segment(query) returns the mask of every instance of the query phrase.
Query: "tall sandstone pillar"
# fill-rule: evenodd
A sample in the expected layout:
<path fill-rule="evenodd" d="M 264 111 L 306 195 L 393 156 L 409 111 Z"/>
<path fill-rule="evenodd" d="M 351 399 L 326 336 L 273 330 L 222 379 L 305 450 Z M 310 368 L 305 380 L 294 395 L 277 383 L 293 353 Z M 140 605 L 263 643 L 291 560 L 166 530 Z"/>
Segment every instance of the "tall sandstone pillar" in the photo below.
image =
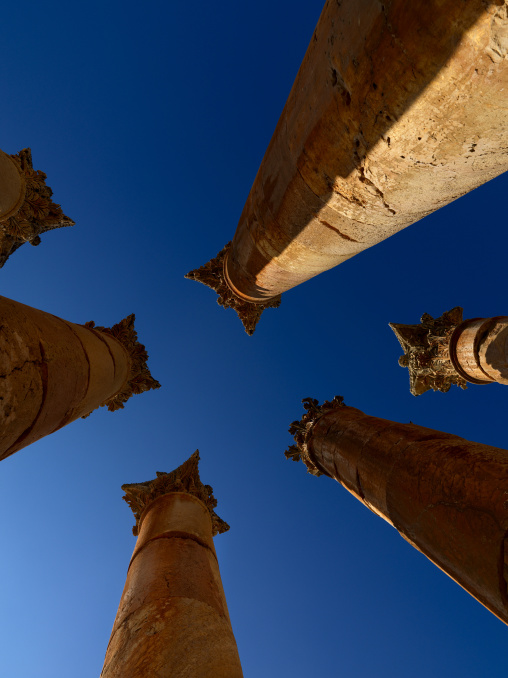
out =
<path fill-rule="evenodd" d="M 327 0 L 273 136 L 250 191 L 232 242 L 212 261 L 187 275 L 217 290 L 219 304 L 236 310 L 251 335 L 264 308 L 279 305 L 280 294 L 383 240 L 505 171 L 508 166 L 508 17 L 506 0 L 342 0 Z"/>
<path fill-rule="evenodd" d="M 490 318 L 472 318 L 464 321 L 462 317 L 463 311 L 462 307 L 456 307 L 435 318 L 426 313 L 422 315 L 420 325 L 390 324 L 404 351 L 404 355 L 399 358 L 399 365 L 409 368 L 410 390 L 413 395 L 420 395 L 430 389 L 447 392 L 454 383 L 465 390 L 467 383 L 483 385 L 496 382 L 508 386 L 508 316 L 501 316 Z"/>
<path fill-rule="evenodd" d="M 199 455 L 197 450 L 185 463 L 171 473 L 157 473 L 156 479 L 145 483 L 123 485 L 124 498 L 133 510 L 136 520 L 133 531 L 138 537 L 128 570 L 127 578 L 107 650 L 101 678 L 239 678 L 243 675 L 223 589 L 212 536 L 230 529 L 213 511 L 217 503 L 211 487 L 200 482 L 198 469 Z"/>
<path fill-rule="evenodd" d="M 14 155 L 8 155 L 0 150 L 0 268 L 4 265 L 10 255 L 23 244 L 27 242 L 33 245 L 40 245 L 40 235 L 50 229 L 74 225 L 73 221 L 64 215 L 60 206 L 52 201 L 52 189 L 45 183 L 46 175 L 43 171 L 33 169 L 31 151 L 27 148 Z"/>
<path fill-rule="evenodd" d="M 411 424 L 402 424 L 366 415 L 358 409 L 344 406 L 342 398 L 338 396 L 320 407 L 315 399 L 305 399 L 304 404 L 307 411 L 302 420 L 291 425 L 290 431 L 297 441 L 286 453 L 286 457 L 304 461 L 310 473 L 334 478 L 370 509 L 394 526 L 406 540 L 425 555 L 501 620 L 508 624 L 508 451 L 468 441 L 457 436 Z"/>
<path fill-rule="evenodd" d="M 111 328 L 98 327 L 92 322 L 78 325 L 4 297 L 0 297 L 0 458 L 1 460 L 80 417 L 85 417 L 102 404 L 112 411 L 122 408 L 131 395 L 160 387 L 159 383 L 152 378 L 146 363 L 148 356 L 144 346 L 138 342 L 134 326 L 134 315 L 129 316 Z"/>

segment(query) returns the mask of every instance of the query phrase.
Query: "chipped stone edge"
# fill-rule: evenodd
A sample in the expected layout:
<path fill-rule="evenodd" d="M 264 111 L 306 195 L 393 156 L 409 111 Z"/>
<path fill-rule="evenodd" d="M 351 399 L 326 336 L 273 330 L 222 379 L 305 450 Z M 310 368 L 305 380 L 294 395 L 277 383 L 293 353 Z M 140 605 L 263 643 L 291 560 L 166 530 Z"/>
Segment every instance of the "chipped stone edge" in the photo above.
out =
<path fill-rule="evenodd" d="M 317 399 L 309 398 L 305 398 L 301 401 L 306 411 L 300 420 L 296 420 L 290 425 L 289 432 L 294 437 L 296 444 L 290 446 L 284 453 L 286 458 L 295 461 L 303 461 L 307 468 L 307 472 L 313 475 L 318 476 L 323 475 L 323 471 L 320 470 L 311 456 L 308 444 L 313 428 L 319 418 L 324 414 L 330 411 L 344 406 L 344 397 L 337 395 L 330 401 L 325 401 L 320 406 Z"/>
<path fill-rule="evenodd" d="M 214 510 L 217 505 L 217 501 L 213 495 L 213 488 L 209 485 L 204 485 L 199 476 L 199 450 L 196 450 L 184 463 L 170 473 L 156 472 L 156 479 L 140 483 L 126 484 L 121 486 L 125 494 L 123 498 L 132 510 L 136 521 L 133 531 L 134 536 L 138 535 L 142 514 L 153 501 L 161 496 L 174 492 L 181 492 L 189 494 L 200 500 L 209 511 L 212 522 L 212 536 L 229 531 L 230 526 L 216 514 Z"/>
<path fill-rule="evenodd" d="M 224 271 L 224 260 L 233 243 L 229 242 L 220 252 L 205 265 L 188 273 L 185 278 L 200 282 L 214 290 L 218 296 L 217 303 L 224 308 L 231 308 L 235 310 L 249 336 L 253 334 L 264 310 L 268 308 L 276 308 L 280 306 L 281 300 L 281 294 L 263 303 L 253 303 L 240 298 L 229 287 Z"/>

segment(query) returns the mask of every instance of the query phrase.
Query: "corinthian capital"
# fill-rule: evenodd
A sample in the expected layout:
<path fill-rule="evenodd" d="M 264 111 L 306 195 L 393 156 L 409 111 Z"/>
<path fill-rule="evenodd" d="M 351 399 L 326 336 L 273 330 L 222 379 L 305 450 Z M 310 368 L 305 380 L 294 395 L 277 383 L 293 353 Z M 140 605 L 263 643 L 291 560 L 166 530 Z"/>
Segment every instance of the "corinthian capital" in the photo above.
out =
<path fill-rule="evenodd" d="M 408 368 L 411 393 L 416 396 L 420 395 L 431 389 L 436 391 L 447 392 L 453 384 L 466 390 L 467 382 L 456 370 L 450 358 L 449 344 L 451 338 L 457 326 L 461 324 L 463 311 L 462 307 L 456 307 L 436 318 L 426 313 L 422 315 L 420 324 L 412 325 L 389 323 L 397 338 L 404 352 L 399 361 L 399 365 Z"/>
<path fill-rule="evenodd" d="M 213 495 L 213 488 L 209 485 L 204 485 L 201 481 L 199 475 L 199 452 L 197 449 L 186 462 L 170 473 L 156 472 L 156 478 L 145 482 L 121 485 L 126 495 L 122 498 L 127 502 L 134 514 L 137 523 L 133 528 L 133 534 L 137 536 L 140 520 L 143 512 L 152 502 L 162 495 L 174 492 L 182 492 L 192 495 L 201 501 L 209 511 L 212 522 L 212 536 L 229 530 L 229 525 L 218 516 L 214 510 L 217 505 L 217 501 Z"/>
<path fill-rule="evenodd" d="M 43 171 L 33 169 L 31 150 L 27 148 L 22 150 L 17 154 L 9 156 L 17 168 L 20 174 L 23 196 L 18 209 L 5 218 L 0 220 L 0 268 L 4 265 L 10 255 L 23 244 L 27 242 L 35 246 L 41 243 L 40 235 L 45 232 L 57 228 L 74 225 L 74 221 L 63 214 L 61 207 L 52 201 L 51 197 L 53 193 L 50 187 L 46 183 L 47 176 Z"/>
<path fill-rule="evenodd" d="M 228 283 L 224 268 L 226 258 L 231 246 L 231 241 L 216 256 L 203 266 L 188 273 L 185 278 L 201 282 L 216 292 L 218 296 L 217 303 L 224 308 L 234 308 L 244 327 L 246 333 L 250 336 L 254 333 L 256 326 L 264 310 L 268 308 L 276 308 L 280 306 L 281 296 L 279 295 L 263 303 L 254 303 L 243 299 L 234 293 Z"/>

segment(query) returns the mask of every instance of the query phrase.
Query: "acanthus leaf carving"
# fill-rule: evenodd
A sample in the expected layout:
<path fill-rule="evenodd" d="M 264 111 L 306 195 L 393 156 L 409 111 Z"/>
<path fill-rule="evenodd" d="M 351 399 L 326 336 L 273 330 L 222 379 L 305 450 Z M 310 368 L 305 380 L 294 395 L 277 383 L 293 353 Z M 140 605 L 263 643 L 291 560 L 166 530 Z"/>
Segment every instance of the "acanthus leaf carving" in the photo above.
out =
<path fill-rule="evenodd" d="M 281 300 L 281 294 L 261 304 L 249 302 L 235 295 L 228 285 L 224 273 L 224 260 L 231 246 L 230 241 L 216 256 L 203 266 L 188 273 L 185 278 L 200 282 L 214 290 L 218 296 L 217 303 L 224 308 L 231 308 L 235 310 L 242 323 L 247 334 L 251 336 L 254 332 L 257 324 L 264 310 L 268 308 L 276 308 L 280 306 Z"/>
<path fill-rule="evenodd" d="M 88 329 L 107 334 L 120 342 L 129 355 L 130 361 L 129 377 L 121 390 L 100 404 L 107 407 L 109 411 L 115 411 L 123 408 L 128 399 L 133 395 L 160 388 L 161 384 L 152 377 L 147 365 L 148 355 L 144 345 L 138 341 L 137 333 L 134 327 L 135 314 L 131 314 L 110 328 L 95 325 L 94 321 L 89 321 L 83 325 Z"/>
<path fill-rule="evenodd" d="M 43 171 L 33 169 L 31 152 L 30 148 L 24 148 L 17 154 L 8 156 L 13 160 L 24 180 L 25 186 L 25 194 L 24 199 L 16 213 L 5 220 L 0 220 L 0 268 L 4 265 L 10 255 L 23 244 L 27 242 L 35 246 L 41 244 L 40 235 L 48 230 L 75 225 L 74 221 L 63 214 L 61 206 L 53 202 L 51 198 L 53 192 L 46 182 L 47 175 Z"/>
<path fill-rule="evenodd" d="M 289 433 L 295 438 L 295 444 L 290 446 L 285 453 L 286 459 L 291 459 L 294 461 L 303 461 L 307 468 L 308 473 L 319 476 L 323 474 L 316 464 L 313 460 L 308 445 L 308 441 L 312 430 L 316 422 L 321 416 L 327 412 L 344 406 L 344 397 L 336 395 L 331 401 L 325 401 L 320 406 L 317 399 L 309 398 L 305 398 L 301 401 L 306 411 L 300 420 L 292 422 L 289 429 Z"/>
<path fill-rule="evenodd" d="M 416 396 L 420 395 L 431 389 L 436 391 L 447 392 L 453 384 L 463 389 L 467 389 L 467 382 L 455 369 L 450 359 L 449 346 L 450 340 L 455 328 L 463 322 L 463 308 L 455 307 L 436 318 L 426 313 L 422 314 L 420 325 L 410 325 L 389 323 L 404 351 L 404 355 L 399 358 L 399 365 L 408 368 L 410 383 L 410 392 Z"/>
<path fill-rule="evenodd" d="M 199 476 L 199 450 L 196 450 L 187 461 L 170 473 L 156 472 L 156 478 L 146 482 L 122 485 L 122 489 L 125 493 L 124 499 L 134 513 L 136 524 L 133 528 L 133 534 L 137 536 L 142 513 L 154 500 L 163 495 L 175 492 L 183 492 L 194 496 L 204 503 L 210 514 L 212 522 L 212 536 L 225 532 L 230 529 L 229 525 L 216 514 L 214 510 L 217 505 L 217 501 L 213 495 L 213 487 L 203 484 Z"/>

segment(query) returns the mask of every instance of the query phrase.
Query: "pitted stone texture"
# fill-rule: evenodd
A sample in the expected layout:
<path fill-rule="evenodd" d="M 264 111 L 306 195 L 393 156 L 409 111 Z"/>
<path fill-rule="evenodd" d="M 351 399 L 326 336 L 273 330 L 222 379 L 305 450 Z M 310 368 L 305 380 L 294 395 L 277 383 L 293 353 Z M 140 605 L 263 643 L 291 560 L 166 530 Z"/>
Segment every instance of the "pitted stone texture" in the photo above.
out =
<path fill-rule="evenodd" d="M 166 599 L 156 604 L 147 603 L 142 609 L 136 610 L 122 628 L 115 632 L 114 647 L 108 655 L 100 678 L 146 678 L 151 675 L 161 678 L 238 678 L 243 675 L 238 657 L 236 642 L 226 619 L 217 616 L 214 610 L 204 603 L 183 597 Z M 165 632 L 168 627 L 172 629 L 170 643 Z"/>
<path fill-rule="evenodd" d="M 508 28 L 506 1 L 491 3 L 478 0 L 458 4 L 455 0 L 408 0 L 343 2 L 327 1 L 239 220 L 225 267 L 227 280 L 242 297 L 263 302 L 274 297 L 387 238 L 508 169 L 508 70 L 505 57 Z"/>

